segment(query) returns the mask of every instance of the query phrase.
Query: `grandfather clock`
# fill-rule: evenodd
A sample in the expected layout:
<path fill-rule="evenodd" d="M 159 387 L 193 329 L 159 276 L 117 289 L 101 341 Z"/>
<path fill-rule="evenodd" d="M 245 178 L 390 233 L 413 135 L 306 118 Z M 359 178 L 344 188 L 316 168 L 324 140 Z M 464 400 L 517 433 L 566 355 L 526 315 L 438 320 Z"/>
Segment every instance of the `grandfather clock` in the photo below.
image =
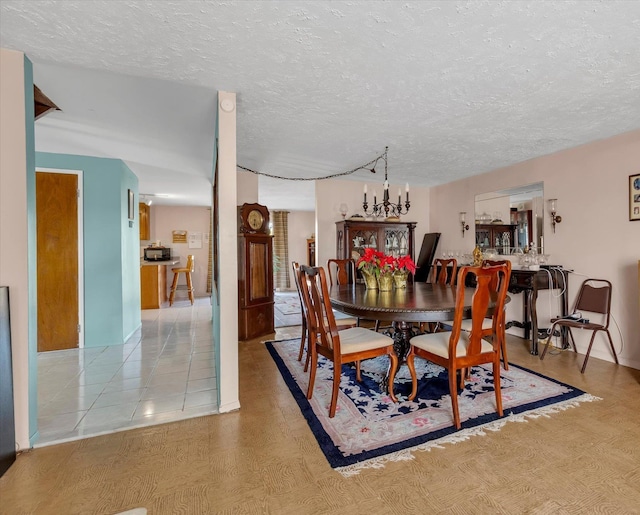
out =
<path fill-rule="evenodd" d="M 238 208 L 238 225 L 239 229 L 238 242 L 238 288 L 239 340 L 247 340 L 274 332 L 274 299 L 273 276 L 273 238 L 269 233 L 269 212 L 267 207 L 256 203 L 250 204 L 246 203 Z"/>

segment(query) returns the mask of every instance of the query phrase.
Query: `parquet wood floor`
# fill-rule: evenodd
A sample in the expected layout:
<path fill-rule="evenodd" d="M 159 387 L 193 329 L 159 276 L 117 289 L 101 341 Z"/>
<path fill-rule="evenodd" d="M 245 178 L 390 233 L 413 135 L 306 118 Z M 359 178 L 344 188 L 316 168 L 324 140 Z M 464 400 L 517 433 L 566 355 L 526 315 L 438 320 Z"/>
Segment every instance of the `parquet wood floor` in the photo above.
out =
<path fill-rule="evenodd" d="M 143 505 L 152 514 L 336 514 L 340 513 L 367 514 L 513 514 L 640 513 L 640 371 L 591 358 L 585 375 L 579 373 L 582 356 L 566 351 L 541 360 L 529 355 L 526 341 L 509 336 L 509 360 L 580 388 L 604 399 L 524 423 L 507 423 L 500 431 L 428 452 L 417 452 L 413 461 L 396 462 L 346 479 L 330 468 L 265 347 L 257 341 L 240 344 L 241 410 L 232 413 L 203 417 L 46 447 L 23 453 L 0 481 L 0 512 L 4 514 L 111 514 Z M 277 335 L 284 338 L 300 330 L 288 327 Z"/>

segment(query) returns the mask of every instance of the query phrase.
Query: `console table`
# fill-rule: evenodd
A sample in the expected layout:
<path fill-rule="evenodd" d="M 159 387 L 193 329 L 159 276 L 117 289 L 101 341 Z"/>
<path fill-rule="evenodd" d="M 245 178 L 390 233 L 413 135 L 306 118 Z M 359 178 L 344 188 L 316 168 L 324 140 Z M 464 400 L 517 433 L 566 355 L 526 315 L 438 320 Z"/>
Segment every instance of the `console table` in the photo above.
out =
<path fill-rule="evenodd" d="M 524 339 L 531 339 L 530 353 L 534 355 L 538 355 L 538 325 L 536 304 L 539 290 L 558 289 L 562 290 L 561 299 L 561 316 L 566 316 L 568 312 L 568 275 L 571 271 L 559 266 L 542 265 L 540 270 L 512 270 L 510 283 L 508 291 L 515 294 L 523 293 L 523 322 L 511 321 L 506 323 L 506 328 L 513 327 L 524 328 Z M 563 349 L 568 345 L 566 328 L 562 328 L 561 334 Z"/>

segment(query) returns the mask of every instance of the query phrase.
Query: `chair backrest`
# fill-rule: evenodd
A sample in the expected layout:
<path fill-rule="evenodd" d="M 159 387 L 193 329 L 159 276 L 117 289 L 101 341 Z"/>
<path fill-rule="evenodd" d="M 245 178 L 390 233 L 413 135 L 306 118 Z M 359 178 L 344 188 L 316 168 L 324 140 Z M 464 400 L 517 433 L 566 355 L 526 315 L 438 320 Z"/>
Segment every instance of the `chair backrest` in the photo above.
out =
<path fill-rule="evenodd" d="M 330 285 L 337 284 L 337 285 L 352 284 L 355 279 L 355 259 L 329 259 L 327 262 L 327 267 L 330 281 Z"/>
<path fill-rule="evenodd" d="M 491 291 L 497 293 L 500 287 L 500 281 L 502 280 L 506 281 L 507 289 L 508 289 L 510 281 L 512 268 L 512 264 L 510 260 L 484 260 L 482 264 L 483 267 L 492 267 L 505 265 L 507 268 L 506 274 L 497 274 L 492 280 L 490 285 Z M 499 318 L 498 321 L 499 325 L 503 325 L 505 322 L 505 311 L 504 308 L 501 312 L 497 314 Z"/>
<path fill-rule="evenodd" d="M 455 258 L 447 259 L 439 259 L 439 258 L 434 261 L 433 268 L 433 276 L 431 282 L 434 283 L 456 285 L 457 261 Z M 449 265 L 451 266 L 450 275 L 449 274 Z"/>
<path fill-rule="evenodd" d="M 187 259 L 187 263 L 185 268 L 189 270 L 189 271 L 193 273 L 194 272 L 195 264 L 195 256 L 193 255 L 188 255 Z"/>
<path fill-rule="evenodd" d="M 603 327 L 608 328 L 609 322 L 612 291 L 612 286 L 610 281 L 602 279 L 594 279 L 590 278 L 585 280 L 581 286 L 576 299 L 574 312 L 585 312 L 596 313 L 604 315 Z"/>
<path fill-rule="evenodd" d="M 486 335 L 482 327 L 485 318 L 491 317 L 493 321 L 492 328 L 493 333 L 497 334 L 501 320 L 506 298 L 510 272 L 510 266 L 505 263 L 499 265 L 467 266 L 461 267 L 457 279 L 456 304 L 452 330 L 449 343 L 449 356 L 455 356 L 457 346 L 460 336 L 465 304 L 465 281 L 468 274 L 475 274 L 476 286 L 471 303 L 472 326 L 469 336 L 470 342 L 467 349 L 468 356 L 480 353 L 482 337 Z M 495 349 L 498 344 L 497 338 L 492 339 Z M 492 315 L 488 315 L 492 308 Z"/>
<path fill-rule="evenodd" d="M 303 265 L 299 267 L 299 279 L 303 300 L 307 307 L 308 315 L 307 320 L 309 328 L 310 339 L 315 340 L 310 342 L 310 345 L 316 343 L 322 346 L 336 357 L 340 356 L 340 340 L 330 300 L 325 271 L 322 267 L 310 267 Z"/>
<path fill-rule="evenodd" d="M 301 288 L 300 281 L 300 266 L 298 262 L 292 260 L 292 266 L 294 278 L 295 283 L 299 299 L 301 306 L 302 316 L 306 324 L 308 322 L 307 307 L 304 301 L 303 301 Z"/>

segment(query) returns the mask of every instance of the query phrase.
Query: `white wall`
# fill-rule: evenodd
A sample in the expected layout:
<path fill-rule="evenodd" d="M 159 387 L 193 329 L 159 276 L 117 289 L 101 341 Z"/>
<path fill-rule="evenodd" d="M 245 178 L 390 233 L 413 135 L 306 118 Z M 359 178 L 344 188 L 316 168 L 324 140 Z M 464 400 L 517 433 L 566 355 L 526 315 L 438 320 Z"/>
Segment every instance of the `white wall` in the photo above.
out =
<path fill-rule="evenodd" d="M 219 206 L 219 270 L 220 274 L 218 288 L 220 300 L 220 340 L 214 343 L 221 364 L 219 372 L 219 409 L 221 413 L 239 409 L 238 328 L 238 300 L 237 245 L 237 187 L 236 156 L 236 93 L 219 91 L 218 96 L 218 125 L 219 129 L 218 154 Z M 230 101 L 235 108 L 230 111 L 221 110 L 220 104 L 225 100 Z"/>
<path fill-rule="evenodd" d="M 244 171 L 237 171 L 237 205 L 240 206 L 246 203 L 258 203 L 258 198 L 259 176 L 253 173 Z"/>
<path fill-rule="evenodd" d="M 549 220 L 548 206 L 545 206 L 544 219 L 545 252 L 551 255 L 551 262 L 576 271 L 570 278 L 570 298 L 571 304 L 584 276 L 608 279 L 613 283 L 612 311 L 623 339 L 612 322 L 612 332 L 616 349 L 621 350 L 620 363 L 640 369 L 640 330 L 637 262 L 640 257 L 640 223 L 628 221 L 628 176 L 640 171 L 640 129 L 617 136 L 433 188 L 431 192 L 431 225 L 433 230 L 442 232 L 441 248 L 473 248 L 473 224 L 463 240 L 459 227 L 458 216 L 459 211 L 473 212 L 474 196 L 481 192 L 504 189 L 540 181 L 544 181 L 544 198 L 558 198 L 558 213 L 563 219 L 553 234 Z M 548 292 L 541 292 L 538 303 L 540 326 L 548 326 L 548 314 L 558 314 L 558 300 Z M 594 357 L 612 360 L 608 346 L 599 335 L 592 351 Z M 575 331 L 579 351 L 584 353 L 588 344 L 588 333 Z M 512 295 L 509 316 L 518 313 L 522 295 Z"/>
<path fill-rule="evenodd" d="M 150 209 L 150 242 L 161 241 L 162 245 L 172 249 L 172 256 L 180 256 L 180 265 L 185 267 L 189 253 L 195 256 L 195 270 L 192 276 L 195 297 L 204 297 L 209 295 L 206 291 L 209 247 L 209 233 L 211 210 L 206 207 L 163 206 L 151 204 Z M 187 236 L 197 233 L 201 234 L 202 248 L 189 248 L 189 243 L 172 243 L 172 230 L 187 230 Z M 167 282 L 169 286 L 173 279 L 173 273 L 167 266 Z M 179 285 L 185 284 L 185 275 L 180 273 Z M 183 297 L 178 293 L 175 299 L 186 298 L 186 294 L 182 293 Z"/>

